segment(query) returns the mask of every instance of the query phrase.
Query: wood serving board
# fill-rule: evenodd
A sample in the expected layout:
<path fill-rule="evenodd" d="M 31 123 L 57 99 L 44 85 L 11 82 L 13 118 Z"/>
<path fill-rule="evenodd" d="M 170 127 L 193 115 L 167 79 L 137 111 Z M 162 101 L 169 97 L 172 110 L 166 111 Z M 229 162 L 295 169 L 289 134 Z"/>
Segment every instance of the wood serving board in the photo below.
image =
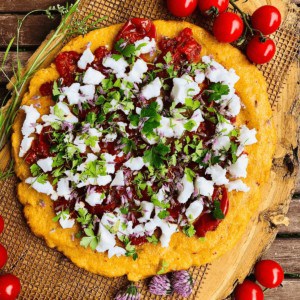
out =
<path fill-rule="evenodd" d="M 279 31 L 274 38 L 277 42 L 278 52 L 273 62 L 261 67 L 269 84 L 269 91 L 270 100 L 274 113 L 274 120 L 276 125 L 278 141 L 269 183 L 263 187 L 263 201 L 257 213 L 253 216 L 243 237 L 231 251 L 211 264 L 197 268 L 190 268 L 196 285 L 190 299 L 201 299 L 205 300 L 224 299 L 230 294 L 236 284 L 242 281 L 250 271 L 254 263 L 268 248 L 273 241 L 278 231 L 277 226 L 281 224 L 288 224 L 288 219 L 285 217 L 294 188 L 297 171 L 298 159 L 299 119 L 300 105 L 296 88 L 298 69 L 297 63 L 292 61 L 295 57 L 295 43 L 286 38 L 290 32 L 293 37 L 295 20 L 293 19 L 298 10 L 289 6 L 289 10 L 295 10 L 294 15 L 288 11 L 288 6 L 283 1 L 275 0 L 270 1 L 260 0 L 254 0 L 243 4 L 243 8 L 250 12 L 259 6 L 266 4 L 272 4 L 280 8 L 283 16 L 291 19 L 286 21 L 286 32 Z M 48 248 L 42 241 L 31 234 L 25 223 L 14 189 L 17 182 L 16 177 L 0 184 L 0 213 L 9 215 L 6 231 L 16 231 L 15 222 L 24 233 L 13 237 L 8 233 L 3 236 L 2 243 L 8 247 L 11 251 L 10 255 L 11 259 L 4 270 L 17 274 L 24 283 L 20 299 L 112 299 L 114 292 L 125 285 L 126 279 L 106 279 L 79 269 L 57 252 Z M 170 19 L 171 17 L 167 12 L 164 0 L 150 1 L 143 0 L 137 1 L 133 4 L 127 0 L 113 0 L 109 1 L 95 0 L 83 0 L 80 9 L 75 18 L 85 17 L 92 9 L 97 17 L 108 15 L 104 25 L 108 25 L 121 22 L 133 16 L 140 16 L 152 18 Z M 10 150 L 8 144 L 0 153 L 0 168 L 4 168 L 10 162 Z M 141 282 L 142 299 L 160 299 L 151 295 L 147 292 L 146 283 Z M 210 25 L 208 21 L 198 22 L 199 13 L 186 20 L 202 25 L 208 29 Z M 35 261 L 37 255 L 47 262 L 48 267 L 44 269 L 42 264 Z M 14 246 L 13 238 L 17 239 L 17 245 L 22 245 L 23 240 L 29 243 L 25 247 Z M 51 281 L 46 285 L 41 280 L 47 280 L 51 275 Z M 182 299 L 176 295 L 167 299 Z M 36 277 L 28 278 L 28 274 L 37 274 Z M 30 60 L 29 65 L 36 55 L 39 48 Z M 68 278 L 63 279 L 64 274 L 68 274 Z M 8 203 L 11 207 L 11 211 L 7 209 Z M 44 274 L 42 279 L 37 275 Z M 31 270 L 35 267 L 41 270 Z M 281 37 L 285 33 L 285 39 Z"/>

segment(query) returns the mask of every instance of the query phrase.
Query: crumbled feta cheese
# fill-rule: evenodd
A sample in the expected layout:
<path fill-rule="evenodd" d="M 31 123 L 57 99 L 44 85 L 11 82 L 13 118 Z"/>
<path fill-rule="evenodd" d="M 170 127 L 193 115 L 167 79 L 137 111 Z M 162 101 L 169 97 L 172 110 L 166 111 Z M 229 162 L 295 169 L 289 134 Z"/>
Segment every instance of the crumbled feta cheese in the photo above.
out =
<path fill-rule="evenodd" d="M 37 134 L 40 134 L 41 133 L 44 126 L 41 124 L 37 124 L 35 128 Z"/>
<path fill-rule="evenodd" d="M 57 186 L 57 195 L 63 197 L 67 200 L 69 201 L 72 190 L 69 185 L 70 181 L 68 178 L 62 178 L 58 181 Z"/>
<path fill-rule="evenodd" d="M 227 106 L 227 114 L 229 114 L 231 116 L 237 116 L 240 112 L 241 108 L 241 104 L 240 99 L 236 94 L 233 94 L 229 99 L 224 101 L 221 105 L 222 109 L 223 108 Z"/>
<path fill-rule="evenodd" d="M 221 122 L 216 125 L 216 132 L 218 135 L 222 135 L 225 136 L 230 134 L 234 128 L 234 126 L 229 122 Z"/>
<path fill-rule="evenodd" d="M 247 126 L 243 125 L 242 125 L 240 129 L 240 134 L 238 138 L 238 141 L 243 145 L 251 145 L 257 142 L 256 135 L 256 129 L 252 129 L 250 130 Z"/>
<path fill-rule="evenodd" d="M 78 83 L 74 83 L 69 87 L 63 87 L 62 90 L 63 93 L 67 98 L 70 105 L 78 104 L 80 101 L 80 96 L 79 92 L 80 84 Z"/>
<path fill-rule="evenodd" d="M 195 180 L 195 186 L 197 194 L 199 194 L 203 196 L 211 197 L 213 195 L 214 189 L 214 182 L 210 180 L 208 180 L 203 177 L 201 177 L 197 176 Z"/>
<path fill-rule="evenodd" d="M 108 153 L 103 153 L 103 156 L 105 160 L 106 171 L 108 174 L 112 174 L 115 173 L 115 161 L 116 155 L 112 155 Z"/>
<path fill-rule="evenodd" d="M 37 162 L 37 164 L 45 173 L 48 172 L 52 171 L 52 167 L 53 159 L 52 157 L 50 157 L 43 159 L 39 159 Z"/>
<path fill-rule="evenodd" d="M 30 148 L 34 139 L 34 137 L 29 137 L 25 136 L 22 140 L 20 147 L 19 156 L 20 157 L 24 157 L 24 156 Z"/>
<path fill-rule="evenodd" d="M 162 84 L 161 80 L 157 77 L 156 76 L 155 80 L 150 83 L 142 88 L 142 92 L 141 93 L 143 97 L 145 97 L 146 100 L 148 100 L 152 98 L 160 96 L 162 85 Z"/>
<path fill-rule="evenodd" d="M 124 186 L 125 184 L 124 179 L 124 175 L 123 170 L 118 170 L 116 173 L 115 177 L 111 183 L 111 186 Z"/>
<path fill-rule="evenodd" d="M 212 178 L 212 181 L 217 185 L 221 185 L 226 184 L 230 181 L 226 178 L 226 169 L 223 169 L 220 165 L 216 164 L 216 165 L 211 166 L 207 168 L 206 173 L 206 174 L 210 174 Z"/>
<path fill-rule="evenodd" d="M 85 153 L 86 151 L 86 146 L 85 141 L 83 137 L 84 136 L 79 135 L 77 136 L 76 137 L 73 142 L 76 147 L 78 148 L 80 153 Z"/>
<path fill-rule="evenodd" d="M 94 98 L 95 92 L 95 85 L 94 85 L 88 84 L 90 85 L 85 85 L 80 87 L 80 93 L 81 91 L 82 95 L 80 95 L 80 102 L 84 103 L 85 102 Z"/>
<path fill-rule="evenodd" d="M 160 125 L 159 127 L 155 129 L 155 131 L 159 136 L 164 137 L 170 138 L 174 136 L 174 133 L 171 122 L 172 120 L 173 119 L 169 118 L 162 116 L 160 121 Z"/>
<path fill-rule="evenodd" d="M 112 73 L 113 71 L 114 75 L 115 73 L 117 78 L 123 78 L 126 76 L 125 73 L 127 67 L 129 66 L 126 60 L 122 57 L 120 59 L 116 60 L 112 57 L 110 57 L 108 56 L 103 59 L 103 65 L 104 67 L 112 69 Z"/>
<path fill-rule="evenodd" d="M 171 239 L 171 237 L 177 230 L 178 226 L 177 224 L 173 224 L 162 221 L 160 226 L 162 233 L 162 234 L 160 238 L 161 246 L 165 248 L 168 247 Z"/>
<path fill-rule="evenodd" d="M 103 140 L 105 142 L 111 142 L 115 141 L 116 137 L 117 139 L 117 134 L 115 133 L 108 133 L 110 134 L 106 134 Z"/>
<path fill-rule="evenodd" d="M 110 249 L 113 249 L 116 243 L 115 238 L 115 236 L 111 233 L 100 223 L 98 235 L 100 236 L 100 241 L 96 248 L 96 251 L 100 252 L 104 252 Z"/>
<path fill-rule="evenodd" d="M 139 40 L 134 43 L 135 47 L 135 48 L 142 47 L 134 53 L 137 55 L 138 56 L 141 54 L 145 54 L 154 51 L 156 48 L 156 42 L 154 38 L 150 39 L 149 37 L 144 37 L 143 39 Z M 142 45 L 144 46 L 140 46 L 141 45 Z"/>
<path fill-rule="evenodd" d="M 213 145 L 212 143 L 212 148 L 214 151 L 218 151 L 224 149 L 227 151 L 230 147 L 230 138 L 227 136 L 217 136 L 214 140 Z"/>
<path fill-rule="evenodd" d="M 191 131 L 193 132 L 197 131 L 198 127 L 199 127 L 200 123 L 204 121 L 204 119 L 202 115 L 202 113 L 200 109 L 196 109 L 193 114 L 191 118 L 191 120 L 195 121 L 196 124 Z"/>
<path fill-rule="evenodd" d="M 156 103 L 158 104 L 157 107 L 158 112 L 161 112 L 163 109 L 163 101 L 161 96 L 160 96 L 156 98 Z"/>
<path fill-rule="evenodd" d="M 60 224 L 63 229 L 72 228 L 74 226 L 75 222 L 75 220 L 74 219 L 70 219 L 70 215 L 63 214 L 60 218 L 59 221 Z"/>
<path fill-rule="evenodd" d="M 248 192 L 250 189 L 246 184 L 241 181 L 243 180 L 238 180 L 234 181 L 230 181 L 226 186 L 229 192 L 233 191 L 233 190 L 245 192 Z"/>
<path fill-rule="evenodd" d="M 183 184 L 183 188 L 180 192 L 179 190 L 178 202 L 181 203 L 185 203 L 188 201 L 194 190 L 194 186 L 193 182 L 192 182 L 188 180 L 186 175 L 185 174 L 181 181 L 182 186 Z"/>
<path fill-rule="evenodd" d="M 117 246 L 114 247 L 109 249 L 108 252 L 108 258 L 110 258 L 114 256 L 117 256 L 118 257 L 126 254 L 126 250 L 124 248 Z"/>
<path fill-rule="evenodd" d="M 140 83 L 142 82 L 143 74 L 148 71 L 147 63 L 142 59 L 138 59 L 134 64 L 126 80 L 133 83 Z"/>
<path fill-rule="evenodd" d="M 85 73 L 83 78 L 83 82 L 84 84 L 93 85 L 99 85 L 105 77 L 101 72 L 96 70 L 91 67 L 89 67 Z"/>
<path fill-rule="evenodd" d="M 29 106 L 24 105 L 20 108 L 26 113 L 25 121 L 24 119 L 23 125 L 21 131 L 23 135 L 24 136 L 28 137 L 31 133 L 34 133 L 35 129 L 35 124 L 40 117 L 40 113 L 36 110 L 32 104 Z"/>
<path fill-rule="evenodd" d="M 40 183 L 37 181 L 37 177 L 28 177 L 24 182 L 30 184 L 32 188 L 36 190 L 37 192 L 51 196 L 51 199 L 55 200 L 57 199 L 57 195 L 53 188 L 52 184 L 48 181 L 47 181 L 44 183 Z"/>
<path fill-rule="evenodd" d="M 105 194 L 95 192 L 91 192 L 93 193 L 88 194 L 85 199 L 85 200 L 90 206 L 101 205 L 103 201 L 104 197 L 105 199 Z"/>
<path fill-rule="evenodd" d="M 202 56 L 202 61 L 207 64 L 208 64 L 208 66 L 205 73 L 206 77 L 212 82 L 217 83 L 215 82 L 220 82 L 233 86 L 239 80 L 239 76 L 236 74 L 234 69 L 226 70 L 222 65 L 218 63 L 210 57 L 208 56 Z"/>
<path fill-rule="evenodd" d="M 142 157 L 134 157 L 132 158 L 131 158 L 127 161 L 124 163 L 124 166 L 134 171 L 137 171 L 142 169 L 144 165 L 145 165 Z"/>
<path fill-rule="evenodd" d="M 197 200 L 193 202 L 192 202 L 186 210 L 186 212 L 185 213 L 190 222 L 193 221 L 199 217 L 203 210 L 203 201 L 201 200 Z"/>
<path fill-rule="evenodd" d="M 200 71 L 196 73 L 195 80 L 196 83 L 199 84 L 203 83 L 205 79 L 205 73 L 201 71 Z"/>
<path fill-rule="evenodd" d="M 200 92 L 200 88 L 196 82 L 194 82 L 193 78 L 188 75 L 184 75 L 180 78 L 174 78 L 173 81 L 173 87 L 171 93 L 171 97 L 177 105 L 179 103 L 185 104 L 185 100 L 196 95 Z"/>
<path fill-rule="evenodd" d="M 143 217 L 142 217 L 137 220 L 141 223 L 144 223 L 150 220 L 151 220 L 151 215 L 153 211 L 154 207 L 154 204 L 152 202 L 146 201 L 142 201 L 140 205 L 142 210 Z"/>
<path fill-rule="evenodd" d="M 92 63 L 93 62 L 95 57 L 88 46 L 87 48 L 83 53 L 78 62 L 78 67 L 83 70 L 86 69 L 87 65 Z"/>
<path fill-rule="evenodd" d="M 248 157 L 248 155 L 244 154 L 243 154 L 239 157 L 238 157 L 236 162 L 228 167 L 228 170 L 233 177 L 241 177 L 245 178 L 247 175 Z"/>

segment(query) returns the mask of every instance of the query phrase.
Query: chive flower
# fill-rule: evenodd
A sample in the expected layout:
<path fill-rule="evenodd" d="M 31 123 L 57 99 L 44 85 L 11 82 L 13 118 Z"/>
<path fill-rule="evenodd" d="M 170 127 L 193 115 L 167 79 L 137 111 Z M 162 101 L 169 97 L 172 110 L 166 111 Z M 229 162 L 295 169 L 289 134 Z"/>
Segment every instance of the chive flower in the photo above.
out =
<path fill-rule="evenodd" d="M 180 271 L 177 271 L 172 273 L 171 280 L 172 287 L 174 291 L 175 292 L 184 297 L 187 297 L 191 295 L 194 283 L 192 278 L 188 271 L 184 270 Z"/>
<path fill-rule="evenodd" d="M 167 275 L 163 274 L 165 275 L 157 275 L 152 278 L 149 285 L 149 289 L 150 293 L 161 296 L 170 295 L 172 292 L 172 288 L 170 280 Z"/>

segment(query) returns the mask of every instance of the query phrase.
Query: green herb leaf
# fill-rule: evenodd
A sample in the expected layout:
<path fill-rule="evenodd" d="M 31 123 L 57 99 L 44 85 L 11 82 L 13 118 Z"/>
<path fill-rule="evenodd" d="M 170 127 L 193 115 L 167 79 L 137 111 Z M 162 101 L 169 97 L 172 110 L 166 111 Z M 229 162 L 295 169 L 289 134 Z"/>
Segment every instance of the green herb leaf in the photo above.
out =
<path fill-rule="evenodd" d="M 206 90 L 206 93 L 210 95 L 209 96 L 208 100 L 211 101 L 215 101 L 220 100 L 223 95 L 228 95 L 229 93 L 229 86 L 218 82 L 219 83 L 212 83 L 208 88 L 208 90 Z"/>
<path fill-rule="evenodd" d="M 144 155 L 143 159 L 145 163 L 148 163 L 155 168 L 159 168 L 163 163 L 163 161 L 167 159 L 166 155 L 170 152 L 170 147 L 165 145 L 161 143 L 157 144 L 159 145 L 153 146 L 150 150 L 146 150 L 144 153 Z"/>
<path fill-rule="evenodd" d="M 122 149 L 125 154 L 127 154 L 132 151 L 137 149 L 135 142 L 126 137 L 123 137 L 121 141 L 124 146 Z"/>
<path fill-rule="evenodd" d="M 184 234 L 185 234 L 189 237 L 191 237 L 195 235 L 196 231 L 193 225 L 191 224 L 192 225 L 187 225 L 183 227 L 183 230 Z"/>
<path fill-rule="evenodd" d="M 189 131 L 193 131 L 192 130 L 197 124 L 194 120 L 190 120 L 184 124 L 184 128 Z"/>
<path fill-rule="evenodd" d="M 30 166 L 30 169 L 32 176 L 36 177 L 37 176 L 42 172 L 41 168 L 36 164 L 34 164 Z"/>
<path fill-rule="evenodd" d="M 193 171 L 189 168 L 186 167 L 184 172 L 185 172 L 186 177 L 189 182 L 193 182 L 194 179 L 196 175 L 194 171 Z"/>
<path fill-rule="evenodd" d="M 170 215 L 169 211 L 165 210 L 163 210 L 158 213 L 158 217 L 161 219 L 165 219 L 166 218 Z"/>
<path fill-rule="evenodd" d="M 147 237 L 147 241 L 155 245 L 157 245 L 159 241 L 155 235 L 150 236 L 152 237 Z"/>
<path fill-rule="evenodd" d="M 221 209 L 221 205 L 220 201 L 216 200 L 214 201 L 213 216 L 213 217 L 218 220 L 220 219 L 224 219 L 225 217 Z"/>
<path fill-rule="evenodd" d="M 161 269 L 156 273 L 159 275 L 160 275 L 166 272 L 166 268 L 170 265 L 169 264 L 168 262 L 163 260 L 161 264 Z"/>

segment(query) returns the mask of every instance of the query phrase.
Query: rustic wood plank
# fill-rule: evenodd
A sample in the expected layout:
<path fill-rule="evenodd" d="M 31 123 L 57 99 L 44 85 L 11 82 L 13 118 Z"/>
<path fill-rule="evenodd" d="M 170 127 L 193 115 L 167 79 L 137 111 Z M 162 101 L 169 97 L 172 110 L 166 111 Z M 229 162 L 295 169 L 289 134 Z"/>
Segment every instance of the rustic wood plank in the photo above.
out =
<path fill-rule="evenodd" d="M 283 225 L 279 227 L 279 234 L 291 234 L 300 233 L 300 199 L 292 199 L 287 216 L 289 219 L 289 226 L 285 226 Z"/>
<path fill-rule="evenodd" d="M 13 66 L 16 67 L 17 53 L 15 52 L 10 52 L 7 58 L 6 62 L 4 66 L 4 70 L 7 76 L 6 78 L 5 75 L 1 73 L 0 76 L 0 84 L 7 83 L 8 81 L 7 77 L 10 78 L 13 76 Z M 28 51 L 24 52 L 20 52 L 19 54 L 19 58 L 23 66 L 24 66 L 27 61 L 31 56 L 33 53 L 33 51 Z M 5 52 L 1 51 L 3 52 L 0 52 L 0 62 L 2 62 L 4 55 Z"/>
<path fill-rule="evenodd" d="M 265 292 L 265 299 L 274 300 L 281 300 L 285 299 L 294 300 L 299 300 L 300 282 L 300 280 L 294 279 L 285 279 L 283 282 L 282 287 L 279 287 L 275 289 L 270 289 L 266 291 Z"/>
<path fill-rule="evenodd" d="M 59 16 L 52 20 L 48 19 L 46 15 L 32 15 L 27 18 L 23 24 L 20 34 L 20 44 L 24 47 L 28 46 L 35 47 L 41 44 L 41 43 L 45 38 L 48 33 L 53 29 L 57 27 L 59 23 Z M 6 47 L 9 42 L 13 36 L 15 36 L 18 18 L 23 18 L 19 15 L 6 15 L 0 15 L 0 25 L 1 23 L 0 32 L 0 47 Z"/>
<path fill-rule="evenodd" d="M 263 257 L 263 259 L 272 259 L 277 261 L 281 264 L 283 268 L 286 273 L 300 273 L 300 238 L 277 238 Z"/>
<path fill-rule="evenodd" d="M 68 3 L 72 2 L 74 1 L 60 0 L 42 0 L 44 1 L 38 0 L 24 0 L 20 1 L 16 0 L 2 0 L 0 3 L 0 12 L 26 12 L 37 9 L 45 9 L 49 7 L 50 6 L 59 4 L 61 5 L 65 5 L 67 1 Z"/>

